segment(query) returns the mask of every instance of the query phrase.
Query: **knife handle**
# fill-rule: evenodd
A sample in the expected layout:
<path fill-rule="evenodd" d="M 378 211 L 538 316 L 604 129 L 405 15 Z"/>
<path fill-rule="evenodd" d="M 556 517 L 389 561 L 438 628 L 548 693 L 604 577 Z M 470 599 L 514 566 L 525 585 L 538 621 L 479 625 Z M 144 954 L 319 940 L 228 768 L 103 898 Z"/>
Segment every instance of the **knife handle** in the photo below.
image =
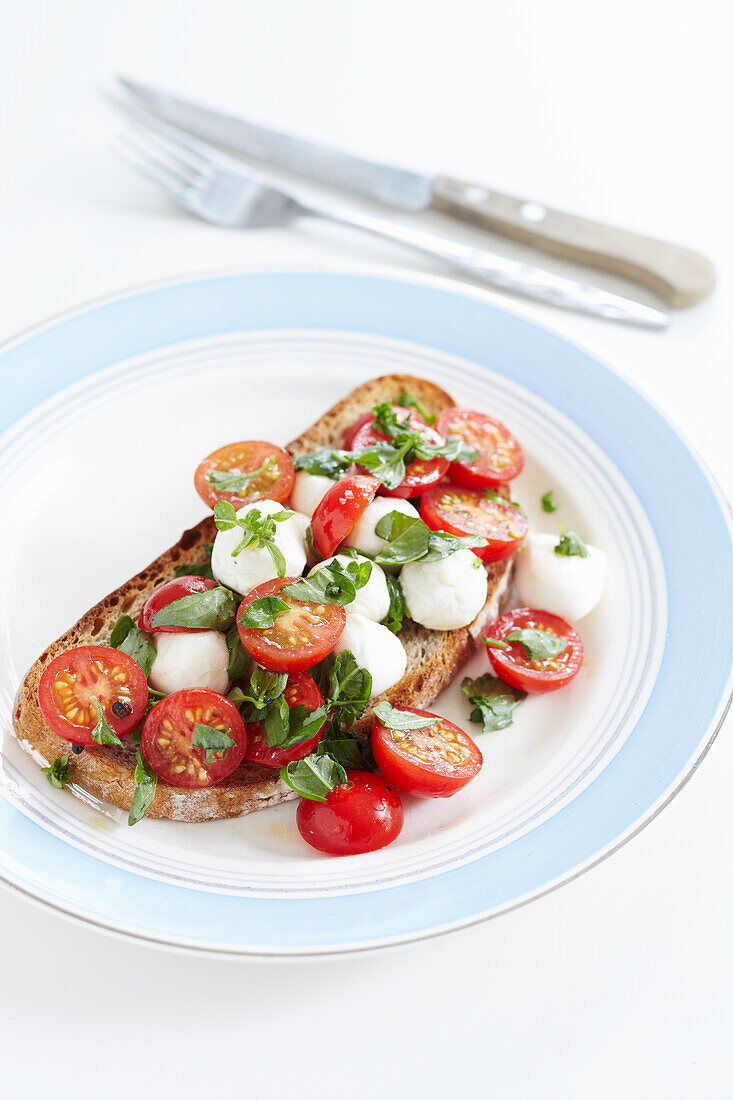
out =
<path fill-rule="evenodd" d="M 715 285 L 715 271 L 711 263 L 700 253 L 671 244 L 511 196 L 476 185 L 441 176 L 433 181 L 434 208 L 439 211 L 557 256 L 626 277 L 654 291 L 674 307 L 689 306 L 701 301 L 711 293 Z"/>

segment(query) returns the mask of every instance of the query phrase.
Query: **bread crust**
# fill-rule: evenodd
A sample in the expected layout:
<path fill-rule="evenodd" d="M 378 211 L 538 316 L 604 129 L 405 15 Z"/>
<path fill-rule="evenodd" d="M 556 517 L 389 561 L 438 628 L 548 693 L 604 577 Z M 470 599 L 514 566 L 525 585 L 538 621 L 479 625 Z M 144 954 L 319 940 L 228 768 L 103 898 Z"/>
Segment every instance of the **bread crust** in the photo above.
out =
<path fill-rule="evenodd" d="M 44 668 L 61 652 L 80 645 L 106 644 L 118 615 L 124 612 L 136 619 L 143 604 L 154 589 L 174 576 L 177 566 L 201 563 L 204 543 L 213 542 L 217 529 L 210 515 L 194 527 L 185 531 L 177 543 L 155 559 L 152 563 L 92 607 L 73 626 L 47 648 L 31 667 L 20 687 L 14 709 L 13 732 L 24 749 L 47 763 L 70 752 L 69 743 L 55 734 L 44 721 L 37 702 L 38 685 Z M 488 566 L 489 594 L 485 608 L 470 627 L 442 632 L 427 630 L 408 620 L 400 633 L 407 655 L 407 671 L 400 682 L 373 702 L 356 728 L 366 731 L 373 706 L 384 697 L 396 705 L 426 707 L 453 680 L 475 649 L 475 642 L 486 623 L 496 616 L 511 579 L 512 559 Z M 244 761 L 230 776 L 210 788 L 199 790 L 176 788 L 159 778 L 155 797 L 147 812 L 148 817 L 193 822 L 235 817 L 298 797 L 280 779 L 277 771 Z M 366 381 L 336 404 L 286 448 L 294 455 L 322 447 L 340 447 L 345 431 L 359 415 L 381 401 L 393 401 L 407 388 L 432 415 L 453 404 L 451 396 L 432 382 L 407 375 L 387 375 Z M 122 749 L 97 745 L 71 757 L 74 767 L 73 785 L 128 812 L 133 796 L 137 745 L 126 743 Z"/>

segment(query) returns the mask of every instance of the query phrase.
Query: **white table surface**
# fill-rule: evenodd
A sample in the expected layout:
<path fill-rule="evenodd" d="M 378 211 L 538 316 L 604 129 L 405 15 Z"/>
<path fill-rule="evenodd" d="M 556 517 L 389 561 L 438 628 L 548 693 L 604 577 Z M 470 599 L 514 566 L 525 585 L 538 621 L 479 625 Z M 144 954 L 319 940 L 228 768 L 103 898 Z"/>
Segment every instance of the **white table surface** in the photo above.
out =
<path fill-rule="evenodd" d="M 188 220 L 116 160 L 111 145 L 119 123 L 101 95 L 119 71 L 378 157 L 464 177 L 699 248 L 719 266 L 719 289 L 711 301 L 677 316 L 667 333 L 648 333 L 542 308 L 533 315 L 618 365 L 666 407 L 696 442 L 729 492 L 733 478 L 730 430 L 733 233 L 729 149 L 732 90 L 728 27 L 719 0 L 621 0 L 604 8 L 580 0 L 503 4 L 461 0 L 68 0 L 25 0 L 0 12 L 0 339 L 86 299 L 163 276 L 256 263 L 387 263 L 406 270 L 438 270 L 393 247 L 312 223 L 244 236 Z M 0 893 L 3 958 L 0 1000 L 0 1081 L 7 1097 L 86 1097 L 264 1095 L 298 1087 L 301 1096 L 488 1096 L 506 1098 L 722 1097 L 731 1095 L 733 741 L 730 721 L 695 778 L 659 818 L 619 853 L 573 883 L 512 915 L 446 938 L 368 957 L 311 963 L 234 963 L 179 956 L 90 932 L 6 892 Z M 508 255 L 522 250 L 496 243 Z"/>

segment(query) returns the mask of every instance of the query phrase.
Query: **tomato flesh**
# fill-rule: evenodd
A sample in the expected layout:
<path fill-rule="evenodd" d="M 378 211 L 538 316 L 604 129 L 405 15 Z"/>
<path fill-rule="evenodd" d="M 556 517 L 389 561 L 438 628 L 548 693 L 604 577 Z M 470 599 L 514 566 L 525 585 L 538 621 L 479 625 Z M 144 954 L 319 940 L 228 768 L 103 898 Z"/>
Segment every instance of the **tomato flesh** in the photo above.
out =
<path fill-rule="evenodd" d="M 370 475 L 363 474 L 347 477 L 340 480 L 327 490 L 314 512 L 311 523 L 315 548 L 323 558 L 331 557 L 361 517 L 373 499 L 379 486 L 379 481 Z"/>
<path fill-rule="evenodd" d="M 199 464 L 194 477 L 196 490 L 205 504 L 212 508 L 221 500 L 229 501 L 237 509 L 250 502 L 261 499 L 270 499 L 281 502 L 288 499 L 292 491 L 295 473 L 292 458 L 285 450 L 271 443 L 262 441 L 243 441 L 222 447 L 213 452 Z M 246 475 L 258 471 L 241 490 L 227 491 L 214 487 L 208 479 L 215 472 Z"/>
<path fill-rule="evenodd" d="M 232 773 L 242 761 L 246 747 L 246 728 L 237 708 L 224 696 L 207 689 L 194 688 L 181 690 L 165 697 L 156 704 L 147 716 L 142 730 L 141 749 L 146 761 L 160 777 L 173 786 L 191 789 L 199 789 L 212 786 Z M 206 725 L 229 736 L 235 743 L 224 750 L 211 750 L 207 761 L 207 750 L 192 744 L 196 725 Z"/>
<path fill-rule="evenodd" d="M 192 575 L 176 578 L 159 586 L 145 602 L 141 608 L 138 624 L 141 630 L 168 633 L 199 632 L 199 628 L 192 628 L 181 626 L 169 626 L 153 627 L 152 620 L 156 613 L 169 604 L 188 595 L 217 587 L 217 581 L 206 578 Z"/>
<path fill-rule="evenodd" d="M 474 548 L 474 553 L 485 563 L 499 561 L 509 557 L 518 550 L 528 533 L 529 527 L 527 520 L 517 508 L 508 501 L 487 499 L 485 492 L 446 484 L 441 484 L 428 490 L 421 499 L 420 514 L 425 523 L 433 530 L 446 532 L 458 536 L 477 535 L 488 539 L 487 547 Z"/>
<path fill-rule="evenodd" d="M 297 577 L 274 578 L 256 587 L 244 598 L 237 615 L 238 630 L 243 646 L 258 664 L 273 672 L 297 672 L 314 666 L 333 650 L 346 624 L 346 613 L 342 606 L 297 601 L 280 590 L 301 578 Z M 242 625 L 241 618 L 245 611 L 254 600 L 271 595 L 279 595 L 290 607 L 289 611 L 278 617 L 272 628 L 249 628 Z"/>
<path fill-rule="evenodd" d="M 487 628 L 486 637 L 507 643 L 507 649 L 487 646 L 488 656 L 495 674 L 511 686 L 529 693 L 543 693 L 563 687 L 577 674 L 583 662 L 584 648 L 580 636 L 565 620 L 546 611 L 527 608 L 520 608 L 505 613 Z M 555 657 L 531 661 L 520 641 L 508 641 L 507 636 L 514 631 L 528 628 L 535 628 L 553 633 L 567 642 L 565 649 Z"/>
<path fill-rule="evenodd" d="M 272 747 L 268 745 L 264 732 L 258 723 L 247 724 L 247 744 L 244 759 L 267 767 L 279 769 L 289 762 L 303 758 L 313 751 L 321 737 L 323 727 L 311 738 L 289 748 Z M 305 706 L 308 710 L 313 711 L 323 704 L 323 697 L 313 678 L 302 671 L 289 674 L 284 693 L 288 707 Z"/>
<path fill-rule="evenodd" d="M 482 765 L 482 754 L 470 736 L 453 723 L 432 713 L 409 707 L 399 707 L 400 711 L 438 721 L 432 726 L 415 730 L 393 730 L 374 719 L 371 742 L 375 761 L 386 780 L 402 792 L 427 798 L 448 797 L 456 793 L 478 774 Z"/>
<path fill-rule="evenodd" d="M 86 746 L 95 745 L 91 735 L 99 718 L 91 699 L 97 698 L 109 727 L 121 738 L 135 728 L 144 715 L 148 699 L 148 685 L 142 669 L 129 655 L 107 646 L 81 646 L 59 654 L 44 670 L 39 683 L 38 702 L 44 719 L 53 732 L 70 742 Z"/>
<path fill-rule="evenodd" d="M 426 424 L 425 418 L 414 409 L 392 404 L 391 408 L 400 422 L 409 422 L 410 428 L 416 428 Z M 345 449 L 349 450 L 353 449 L 353 442 L 360 429 L 365 425 L 373 423 L 374 419 L 374 412 L 372 409 L 361 415 L 348 430 L 345 434 L 344 443 Z"/>
<path fill-rule="evenodd" d="M 392 842 L 400 833 L 404 819 L 402 805 L 399 795 L 382 776 L 359 770 L 347 772 L 347 783 L 330 791 L 324 803 L 301 798 L 296 815 L 297 826 L 304 840 L 319 851 L 333 855 L 353 855 L 377 850 Z"/>
<path fill-rule="evenodd" d="M 520 473 L 524 465 L 524 456 L 520 444 L 502 422 L 475 411 L 452 406 L 441 413 L 436 424 L 437 430 L 446 436 L 458 435 L 470 446 L 479 451 L 479 458 L 471 462 L 458 462 L 450 464 L 449 479 L 459 485 L 476 488 L 495 488 L 512 480 Z"/>
<path fill-rule="evenodd" d="M 379 485 L 379 492 L 383 495 L 405 499 L 421 495 L 427 488 L 436 483 L 444 476 L 450 465 L 443 456 L 427 460 L 417 459 L 406 466 L 405 477 L 395 489 L 389 489 L 383 485 Z M 355 451 L 371 447 L 375 442 L 390 439 L 385 434 L 377 431 L 371 420 L 363 425 L 354 436 L 351 449 Z M 440 445 L 445 442 L 443 435 L 432 428 L 419 423 L 413 423 L 411 418 L 409 426 L 419 428 L 428 443 Z"/>

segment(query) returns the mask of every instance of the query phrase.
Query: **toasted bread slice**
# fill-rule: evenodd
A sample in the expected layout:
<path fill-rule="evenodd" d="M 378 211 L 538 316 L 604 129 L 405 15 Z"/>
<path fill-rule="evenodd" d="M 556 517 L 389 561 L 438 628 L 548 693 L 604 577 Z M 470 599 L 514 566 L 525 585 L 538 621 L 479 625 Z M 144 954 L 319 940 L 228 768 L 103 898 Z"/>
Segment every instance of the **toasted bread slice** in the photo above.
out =
<path fill-rule="evenodd" d="M 203 544 L 214 540 L 216 530 L 212 516 L 182 534 L 179 541 L 138 574 L 100 601 L 36 660 L 19 689 L 14 712 L 14 733 L 22 746 L 45 764 L 69 753 L 70 745 L 47 726 L 38 707 L 37 691 L 42 671 L 60 652 L 79 645 L 106 644 L 119 614 L 125 612 L 136 619 L 143 603 L 157 586 L 173 577 L 177 566 L 204 561 Z M 489 592 L 485 608 L 470 627 L 444 632 L 425 629 L 408 620 L 399 634 L 407 653 L 407 670 L 401 681 L 382 696 L 396 705 L 428 706 L 452 680 L 473 651 L 474 639 L 497 614 L 510 583 L 511 560 L 488 566 Z M 245 762 L 230 776 L 209 789 L 187 790 L 171 786 L 159 778 L 154 800 L 148 811 L 149 817 L 195 822 L 239 816 L 298 796 L 280 780 L 278 771 Z M 407 375 L 390 375 L 366 381 L 332 408 L 287 448 L 295 455 L 322 447 L 341 447 L 344 433 L 357 417 L 378 402 L 394 400 L 407 388 L 431 414 L 455 403 L 448 394 L 433 383 Z M 73 757 L 75 785 L 127 812 L 134 793 L 134 769 L 138 746 L 126 744 L 124 748 L 94 746 Z M 359 725 L 363 730 L 368 724 L 368 712 Z"/>

